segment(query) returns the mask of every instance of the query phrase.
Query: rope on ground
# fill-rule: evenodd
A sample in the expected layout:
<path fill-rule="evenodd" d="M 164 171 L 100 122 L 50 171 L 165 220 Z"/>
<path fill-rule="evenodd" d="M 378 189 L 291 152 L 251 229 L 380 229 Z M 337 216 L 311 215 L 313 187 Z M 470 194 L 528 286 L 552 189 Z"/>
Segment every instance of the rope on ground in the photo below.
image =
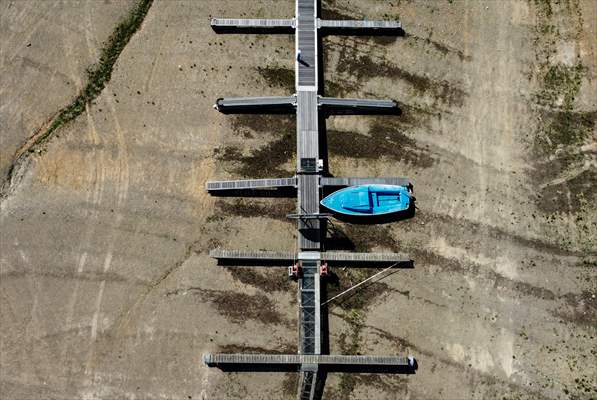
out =
<path fill-rule="evenodd" d="M 386 268 L 379 272 L 367 278 L 361 282 L 353 286 L 342 292 L 322 303 L 321 302 L 321 306 L 325 305 L 330 302 L 350 291 L 355 289 L 363 284 L 368 281 L 396 266 L 399 263 L 395 263 Z"/>

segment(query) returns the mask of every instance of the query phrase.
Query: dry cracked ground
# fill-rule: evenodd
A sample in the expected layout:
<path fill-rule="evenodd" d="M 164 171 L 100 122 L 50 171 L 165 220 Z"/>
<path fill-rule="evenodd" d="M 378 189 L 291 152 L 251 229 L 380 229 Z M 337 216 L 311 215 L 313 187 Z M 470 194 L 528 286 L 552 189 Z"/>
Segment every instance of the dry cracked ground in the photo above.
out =
<path fill-rule="evenodd" d="M 283 271 L 256 269 L 228 270 L 217 266 L 207 253 L 213 247 L 293 250 L 296 230 L 284 217 L 294 206 L 293 199 L 213 199 L 203 191 L 207 179 L 292 175 L 294 163 L 294 116 L 224 116 L 210 108 L 216 98 L 227 95 L 279 95 L 293 93 L 293 36 L 217 35 L 209 28 L 209 16 L 288 17 L 294 14 L 294 1 L 160 0 L 145 4 L 132 1 L 1 1 L 0 124 L 1 136 L 0 395 L 3 399 L 74 398 L 262 399 L 295 397 L 297 374 L 225 373 L 202 366 L 200 354 L 210 351 L 295 352 L 297 347 L 295 283 L 285 280 Z M 323 39 L 326 93 L 333 96 L 394 98 L 402 104 L 402 116 L 331 117 L 326 121 L 330 171 L 339 176 L 408 176 L 413 179 L 419 210 L 412 220 L 376 226 L 356 226 L 334 222 L 329 233 L 328 248 L 405 251 L 416 261 L 415 269 L 397 271 L 329 307 L 329 346 L 332 353 L 373 354 L 412 353 L 420 366 L 415 375 L 328 375 L 324 399 L 589 399 L 597 397 L 596 295 L 597 61 L 597 4 L 594 0 L 444 1 L 326 0 L 322 5 L 324 17 L 401 19 L 406 31 L 405 38 L 330 36 Z M 329 296 L 374 272 L 337 269 L 339 281 L 328 285 Z"/>

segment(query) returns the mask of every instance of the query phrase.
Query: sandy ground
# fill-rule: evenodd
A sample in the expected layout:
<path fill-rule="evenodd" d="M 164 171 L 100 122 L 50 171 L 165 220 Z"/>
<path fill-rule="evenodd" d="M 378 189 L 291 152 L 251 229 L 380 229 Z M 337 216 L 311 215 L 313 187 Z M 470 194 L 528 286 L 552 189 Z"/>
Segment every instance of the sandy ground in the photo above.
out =
<path fill-rule="evenodd" d="M 419 359 L 416 375 L 329 375 L 324 394 L 325 399 L 566 399 L 587 399 L 597 397 L 596 294 L 596 117 L 597 109 L 596 2 L 588 0 L 392 2 L 335 0 L 324 2 L 324 16 L 338 18 L 400 18 L 407 33 L 405 38 L 327 37 L 324 41 L 326 95 L 393 98 L 402 104 L 403 116 L 332 117 L 327 120 L 330 171 L 339 176 L 408 176 L 413 178 L 419 211 L 413 220 L 378 226 L 355 226 L 334 222 L 329 248 L 405 251 L 414 257 L 416 268 L 394 273 L 329 309 L 331 353 L 389 354 L 410 352 Z M 294 116 L 225 116 L 210 108 L 216 98 L 228 95 L 279 95 L 293 93 L 293 36 L 215 35 L 209 26 L 209 16 L 288 17 L 294 14 L 294 1 L 200 1 L 155 1 L 139 30 L 120 56 L 106 89 L 75 121 L 59 129 L 39 153 L 31 154 L 2 194 L 0 261 L 0 393 L 2 398 L 77 398 L 262 399 L 295 397 L 297 374 L 243 373 L 229 374 L 202 366 L 201 354 L 208 351 L 296 352 L 297 343 L 295 283 L 286 281 L 283 270 L 224 270 L 206 255 L 214 247 L 294 250 L 296 229 L 284 216 L 294 208 L 294 200 L 214 199 L 203 191 L 205 180 L 233 177 L 291 176 L 294 166 Z M 85 67 L 96 60 L 98 49 L 131 5 L 123 2 L 2 2 L 2 87 L 2 171 L 11 164 L 13 151 L 74 97 L 85 82 Z M 337 270 L 341 282 L 327 287 L 330 295 L 374 272 Z"/>
<path fill-rule="evenodd" d="M 133 1 L 129 0 L 109 2 L 86 0 L 82 1 L 1 1 L 0 35 L 3 39 L 0 49 L 0 67 L 2 71 L 0 86 L 2 125 L 2 145 L 0 149 L 0 173 L 5 176 L 15 151 L 35 132 L 43 128 L 46 122 L 50 119 L 76 95 L 86 83 L 86 68 L 98 60 L 102 43 L 107 40 L 117 22 L 128 12 Z"/>

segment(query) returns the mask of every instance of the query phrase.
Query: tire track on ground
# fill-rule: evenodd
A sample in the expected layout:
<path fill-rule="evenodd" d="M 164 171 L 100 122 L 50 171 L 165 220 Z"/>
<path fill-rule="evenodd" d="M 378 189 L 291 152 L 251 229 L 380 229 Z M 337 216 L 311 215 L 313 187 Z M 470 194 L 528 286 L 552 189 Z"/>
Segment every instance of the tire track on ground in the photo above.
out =
<path fill-rule="evenodd" d="M 88 73 L 88 83 L 71 103 L 56 113 L 48 122 L 41 127 L 17 149 L 9 166 L 7 176 L 4 177 L 0 190 L 0 200 L 4 200 L 20 181 L 23 175 L 23 169 L 31 154 L 41 150 L 42 146 L 64 125 L 74 120 L 85 110 L 87 105 L 101 94 L 111 78 L 113 68 L 120 55 L 132 37 L 140 28 L 154 0 L 139 0 L 138 4 L 133 8 L 129 14 L 116 28 L 101 53 L 100 62 L 96 65 L 89 68 Z"/>

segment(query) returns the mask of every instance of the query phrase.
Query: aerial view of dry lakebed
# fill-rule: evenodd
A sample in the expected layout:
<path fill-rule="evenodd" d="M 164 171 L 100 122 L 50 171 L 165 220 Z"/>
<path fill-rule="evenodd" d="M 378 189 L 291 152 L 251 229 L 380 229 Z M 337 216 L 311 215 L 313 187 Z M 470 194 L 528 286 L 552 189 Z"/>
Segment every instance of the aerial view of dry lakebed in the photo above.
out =
<path fill-rule="evenodd" d="M 486 400 L 597 400 L 597 0 L 0 0 L 0 399 L 5 400 Z"/>

